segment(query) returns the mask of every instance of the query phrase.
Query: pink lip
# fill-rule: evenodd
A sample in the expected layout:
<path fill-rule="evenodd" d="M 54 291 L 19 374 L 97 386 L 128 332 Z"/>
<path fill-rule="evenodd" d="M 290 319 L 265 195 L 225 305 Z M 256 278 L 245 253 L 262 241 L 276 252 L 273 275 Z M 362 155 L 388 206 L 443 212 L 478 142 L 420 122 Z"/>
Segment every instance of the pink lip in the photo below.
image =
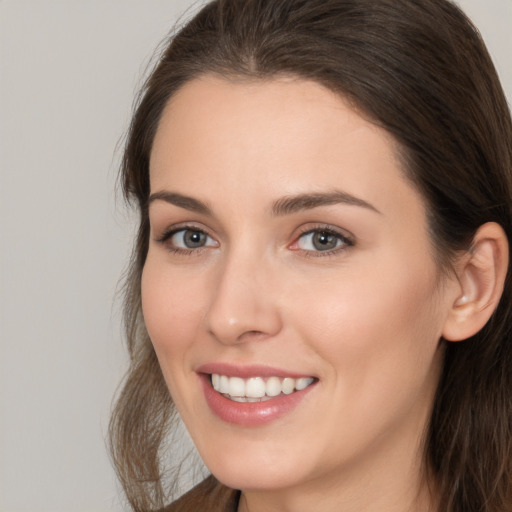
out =
<path fill-rule="evenodd" d="M 310 377 L 313 375 L 293 372 L 273 367 L 262 365 L 246 365 L 240 366 L 227 363 L 211 363 L 202 365 L 196 369 L 196 373 L 215 374 L 244 378 L 257 377 L 268 377 L 275 376 L 283 378 L 288 377 L 293 378 Z"/>
<path fill-rule="evenodd" d="M 264 425 L 279 418 L 297 407 L 311 390 L 316 387 L 316 382 L 304 389 L 287 395 L 283 394 L 263 402 L 237 402 L 230 400 L 213 389 L 210 380 L 210 373 L 247 378 L 255 376 L 266 377 L 272 376 L 298 378 L 309 375 L 297 374 L 269 367 L 253 366 L 236 367 L 228 364 L 215 363 L 201 366 L 197 371 L 200 379 L 207 404 L 215 415 L 225 422 L 242 426 L 253 427 Z"/>

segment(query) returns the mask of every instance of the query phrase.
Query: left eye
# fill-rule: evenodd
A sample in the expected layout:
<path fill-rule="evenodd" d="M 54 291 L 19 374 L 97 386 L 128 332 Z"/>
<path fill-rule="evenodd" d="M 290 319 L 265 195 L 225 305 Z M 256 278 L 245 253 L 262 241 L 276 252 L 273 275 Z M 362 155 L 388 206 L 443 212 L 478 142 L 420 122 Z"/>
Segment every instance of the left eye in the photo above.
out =
<path fill-rule="evenodd" d="M 202 231 L 191 229 L 182 229 L 175 232 L 170 238 L 171 244 L 176 248 L 189 250 L 192 249 L 196 249 L 209 246 L 216 246 L 216 242 L 212 238 Z"/>
<path fill-rule="evenodd" d="M 324 230 L 317 230 L 304 233 L 297 241 L 297 247 L 302 250 L 309 251 L 330 251 L 345 245 L 350 245 L 348 240 L 340 234 L 339 234 Z"/>

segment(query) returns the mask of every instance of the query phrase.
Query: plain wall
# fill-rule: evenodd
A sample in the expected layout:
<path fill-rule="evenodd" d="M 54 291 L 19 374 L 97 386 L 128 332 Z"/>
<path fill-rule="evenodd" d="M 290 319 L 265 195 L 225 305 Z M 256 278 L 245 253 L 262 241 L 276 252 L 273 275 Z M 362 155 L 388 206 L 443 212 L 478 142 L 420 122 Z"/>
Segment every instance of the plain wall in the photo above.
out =
<path fill-rule="evenodd" d="M 96 512 L 125 510 L 105 448 L 105 436 L 111 398 L 126 366 L 118 309 L 114 304 L 117 283 L 128 257 L 133 225 L 114 189 L 120 151 L 115 149 L 127 126 L 135 93 L 153 50 L 178 18 L 194 2 L 183 0 L 0 0 L 0 512 Z M 512 0 L 465 0 L 460 2 L 479 26 L 498 67 L 508 95 L 512 100 Z"/>

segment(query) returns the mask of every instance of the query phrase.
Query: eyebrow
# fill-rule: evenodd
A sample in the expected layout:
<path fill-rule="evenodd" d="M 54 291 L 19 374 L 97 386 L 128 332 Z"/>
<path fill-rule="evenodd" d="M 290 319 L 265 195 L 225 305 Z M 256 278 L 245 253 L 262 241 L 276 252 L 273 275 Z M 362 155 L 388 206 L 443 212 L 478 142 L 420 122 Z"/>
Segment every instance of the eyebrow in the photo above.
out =
<path fill-rule="evenodd" d="M 342 191 L 334 190 L 335 191 L 320 193 L 312 193 L 302 194 L 294 196 L 284 197 L 276 201 L 273 206 L 272 211 L 273 215 L 278 216 L 287 215 L 301 211 L 315 208 L 323 206 L 328 206 L 338 204 L 343 204 L 365 208 L 380 214 L 381 212 L 371 204 L 361 199 Z"/>
<path fill-rule="evenodd" d="M 209 206 L 205 203 L 194 198 L 177 193 L 165 191 L 159 191 L 150 195 L 148 201 L 148 205 L 157 200 L 161 200 L 187 210 L 199 213 L 204 215 L 211 216 L 212 212 Z"/>
<path fill-rule="evenodd" d="M 338 204 L 343 204 L 361 207 L 375 212 L 381 214 L 372 204 L 345 192 L 336 190 L 335 191 L 318 193 L 308 193 L 291 196 L 286 196 L 275 201 L 272 207 L 272 214 L 275 216 L 283 216 L 323 206 L 328 206 Z M 206 203 L 192 197 L 173 192 L 165 191 L 159 191 L 150 195 L 148 201 L 148 205 L 157 200 L 161 200 L 181 208 L 208 216 L 213 216 L 211 208 Z"/>

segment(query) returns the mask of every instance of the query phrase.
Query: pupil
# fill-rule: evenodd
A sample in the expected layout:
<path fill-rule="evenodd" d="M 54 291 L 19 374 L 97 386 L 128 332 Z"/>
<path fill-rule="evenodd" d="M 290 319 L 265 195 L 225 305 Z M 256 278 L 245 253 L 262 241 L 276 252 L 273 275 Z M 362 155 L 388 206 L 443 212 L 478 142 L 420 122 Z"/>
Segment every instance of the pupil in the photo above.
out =
<path fill-rule="evenodd" d="M 196 231 L 186 231 L 184 238 L 185 245 L 189 248 L 195 248 L 200 247 L 204 245 L 205 236 L 204 233 Z"/>
<path fill-rule="evenodd" d="M 336 247 L 337 240 L 335 236 L 329 233 L 325 232 L 319 232 L 314 234 L 313 239 L 313 244 L 315 248 L 321 251 L 332 249 Z"/>

